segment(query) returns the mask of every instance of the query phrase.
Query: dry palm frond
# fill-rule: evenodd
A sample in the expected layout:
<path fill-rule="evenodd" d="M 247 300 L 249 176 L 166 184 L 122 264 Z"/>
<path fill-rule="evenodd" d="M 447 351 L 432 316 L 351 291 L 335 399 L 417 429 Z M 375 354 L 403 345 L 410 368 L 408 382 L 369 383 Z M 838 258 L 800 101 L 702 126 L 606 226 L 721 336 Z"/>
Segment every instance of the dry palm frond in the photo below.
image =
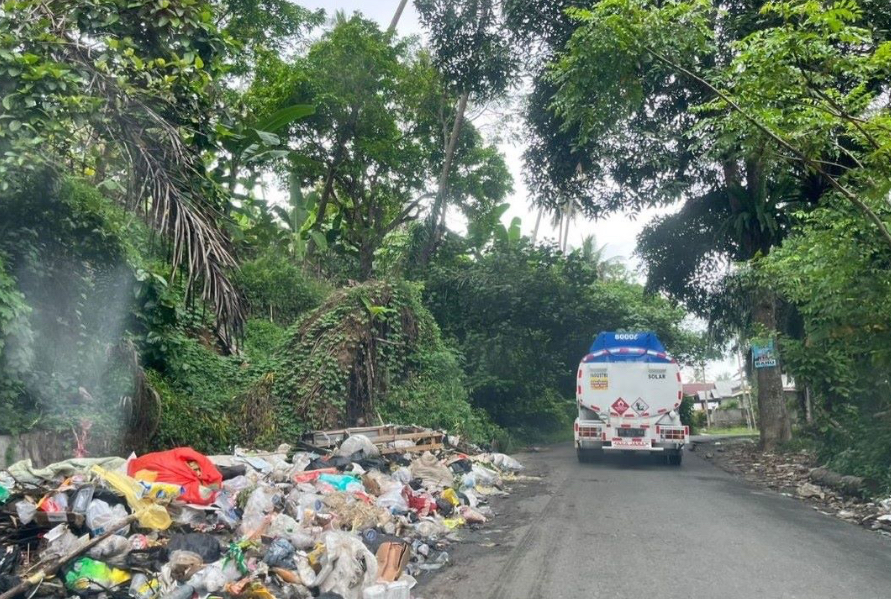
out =
<path fill-rule="evenodd" d="M 116 144 L 127 166 L 128 178 L 126 200 L 131 210 L 140 207 L 149 224 L 169 240 L 174 271 L 183 265 L 188 273 L 187 289 L 190 293 L 200 282 L 202 299 L 215 305 L 218 338 L 231 349 L 244 319 L 243 301 L 225 272 L 236 266 L 227 236 L 220 227 L 223 217 L 212 200 L 218 191 L 205 174 L 202 159 L 197 149 L 184 141 L 182 124 L 161 114 L 152 106 L 165 106 L 162 100 L 136 89 L 124 89 L 116 78 L 95 68 L 95 48 L 82 41 L 72 29 L 77 26 L 67 17 L 53 12 L 52 2 L 36 5 L 37 17 L 45 17 L 53 35 L 65 43 L 57 44 L 56 61 L 74 67 L 89 78 L 89 95 L 101 99 L 104 107 L 91 124 L 101 138 Z M 179 107 L 167 105 L 174 115 Z"/>

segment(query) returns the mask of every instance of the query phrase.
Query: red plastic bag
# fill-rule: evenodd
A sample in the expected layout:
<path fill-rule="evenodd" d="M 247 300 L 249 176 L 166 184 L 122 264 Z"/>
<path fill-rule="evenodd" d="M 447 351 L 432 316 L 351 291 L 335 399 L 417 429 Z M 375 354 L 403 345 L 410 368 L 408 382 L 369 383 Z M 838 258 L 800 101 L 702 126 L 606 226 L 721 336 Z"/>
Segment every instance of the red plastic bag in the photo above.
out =
<path fill-rule="evenodd" d="M 156 473 L 155 481 L 181 485 L 185 490 L 179 498 L 183 502 L 206 505 L 213 502 L 224 478 L 207 457 L 188 447 L 184 447 L 161 452 L 149 453 L 133 460 L 128 465 L 128 474 L 133 477 L 140 471 L 150 471 Z"/>

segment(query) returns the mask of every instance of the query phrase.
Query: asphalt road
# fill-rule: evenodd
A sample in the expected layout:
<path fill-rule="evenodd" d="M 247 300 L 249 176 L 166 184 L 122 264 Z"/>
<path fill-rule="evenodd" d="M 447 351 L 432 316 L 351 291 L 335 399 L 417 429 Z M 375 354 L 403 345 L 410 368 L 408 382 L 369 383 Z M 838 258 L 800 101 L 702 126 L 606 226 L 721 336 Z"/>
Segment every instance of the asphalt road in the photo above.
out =
<path fill-rule="evenodd" d="M 681 468 L 613 455 L 601 464 L 579 464 L 570 445 L 517 456 L 527 467 L 526 473 L 544 476 L 542 481 L 515 486 L 512 496 L 493 502 L 499 517 L 480 531 L 467 533 L 464 542 L 451 550 L 452 565 L 423 580 L 414 595 L 425 599 L 646 598 L 720 599 L 827 598 L 863 599 L 891 597 L 891 539 L 816 511 L 800 501 L 757 488 L 735 478 L 687 451 Z"/>

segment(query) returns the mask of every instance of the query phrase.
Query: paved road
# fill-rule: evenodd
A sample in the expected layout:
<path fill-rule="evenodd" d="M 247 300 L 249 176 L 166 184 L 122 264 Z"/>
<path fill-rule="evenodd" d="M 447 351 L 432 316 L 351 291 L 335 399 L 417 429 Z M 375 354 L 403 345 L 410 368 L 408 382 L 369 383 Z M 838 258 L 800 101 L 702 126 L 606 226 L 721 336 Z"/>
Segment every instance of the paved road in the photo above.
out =
<path fill-rule="evenodd" d="M 543 474 L 543 481 L 515 488 L 512 497 L 496 501 L 497 519 L 480 532 L 472 533 L 452 553 L 453 565 L 422 582 L 415 595 L 427 599 L 488 599 L 636 598 L 731 599 L 744 598 L 859 599 L 891 597 L 891 539 L 817 512 L 798 500 L 755 488 L 729 475 L 689 452 L 680 468 L 616 456 L 597 464 L 577 464 L 573 449 L 566 444 L 541 453 L 520 455 L 530 474 Z"/>

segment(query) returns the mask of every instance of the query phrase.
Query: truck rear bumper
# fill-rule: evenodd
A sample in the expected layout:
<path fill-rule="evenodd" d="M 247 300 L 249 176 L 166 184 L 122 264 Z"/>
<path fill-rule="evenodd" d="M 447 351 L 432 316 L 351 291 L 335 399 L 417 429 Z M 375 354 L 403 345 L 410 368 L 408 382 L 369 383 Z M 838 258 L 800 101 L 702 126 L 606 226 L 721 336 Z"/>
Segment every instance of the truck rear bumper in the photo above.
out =
<path fill-rule="evenodd" d="M 600 449 L 604 448 L 604 442 L 600 440 L 581 438 L 576 441 L 577 448 L 582 449 Z"/>

